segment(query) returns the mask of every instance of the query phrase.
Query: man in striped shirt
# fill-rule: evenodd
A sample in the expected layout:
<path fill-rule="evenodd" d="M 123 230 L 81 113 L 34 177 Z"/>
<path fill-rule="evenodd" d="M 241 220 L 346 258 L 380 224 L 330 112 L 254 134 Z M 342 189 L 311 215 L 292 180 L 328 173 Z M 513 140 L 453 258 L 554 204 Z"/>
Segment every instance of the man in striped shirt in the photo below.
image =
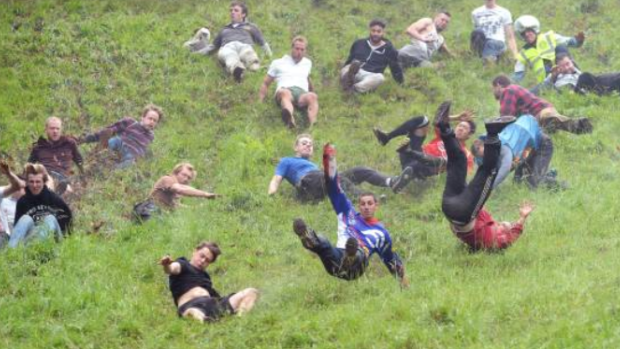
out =
<path fill-rule="evenodd" d="M 335 158 L 335 148 L 329 144 L 325 144 L 323 158 L 324 174 L 328 195 L 338 218 L 338 240 L 335 248 L 325 237 L 317 235 L 314 231 L 308 228 L 302 219 L 295 219 L 293 227 L 305 248 L 317 254 L 320 258 L 327 272 L 331 275 L 344 280 L 354 280 L 361 276 L 367 268 L 370 256 L 375 253 L 379 255 L 391 274 L 397 277 L 402 287 L 408 286 L 404 265 L 398 255 L 392 249 L 392 242 L 389 232 L 375 216 L 378 205 L 375 195 L 371 193 L 362 193 L 359 197 L 359 214 L 355 209 L 350 201 L 340 187 Z"/>
<path fill-rule="evenodd" d="M 149 104 L 144 108 L 140 122 L 130 117 L 126 117 L 111 125 L 95 133 L 84 136 L 80 139 L 81 143 L 104 142 L 110 150 L 120 153 L 120 160 L 117 166 L 119 168 L 125 168 L 133 164 L 137 159 L 145 156 L 149 146 L 154 141 L 154 129 L 164 116 L 161 108 L 155 105 Z"/>

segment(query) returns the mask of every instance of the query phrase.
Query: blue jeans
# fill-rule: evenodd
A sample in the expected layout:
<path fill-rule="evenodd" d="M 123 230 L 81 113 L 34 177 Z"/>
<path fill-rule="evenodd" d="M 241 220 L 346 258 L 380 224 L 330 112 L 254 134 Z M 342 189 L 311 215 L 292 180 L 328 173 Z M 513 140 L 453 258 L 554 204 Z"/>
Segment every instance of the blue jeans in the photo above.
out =
<path fill-rule="evenodd" d="M 487 39 L 484 44 L 482 52 L 482 59 L 488 58 L 492 58 L 496 60 L 506 51 L 506 44 L 501 41 L 491 39 Z"/>
<path fill-rule="evenodd" d="M 56 217 L 52 215 L 48 215 L 42 220 L 36 223 L 34 221 L 32 217 L 28 215 L 23 215 L 15 225 L 8 244 L 12 248 L 17 247 L 20 242 L 34 238 L 47 239 L 52 231 L 56 239 L 61 241 L 62 237 L 62 231 Z"/>
<path fill-rule="evenodd" d="M 126 168 L 133 164 L 135 162 L 135 158 L 133 154 L 125 147 L 122 140 L 119 136 L 115 136 L 108 140 L 108 149 L 121 153 L 121 160 L 119 164 L 118 162 L 117 168 L 121 169 Z"/>

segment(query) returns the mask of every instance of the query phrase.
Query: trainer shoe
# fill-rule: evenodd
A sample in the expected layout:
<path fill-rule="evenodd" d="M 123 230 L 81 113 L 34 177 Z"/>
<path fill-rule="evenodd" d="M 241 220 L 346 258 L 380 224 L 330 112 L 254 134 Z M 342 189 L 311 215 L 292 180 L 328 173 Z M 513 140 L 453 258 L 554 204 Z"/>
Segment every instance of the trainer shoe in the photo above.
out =
<path fill-rule="evenodd" d="M 290 129 L 294 129 L 296 128 L 296 124 L 294 123 L 292 114 L 286 108 L 282 108 L 281 112 L 281 116 L 282 120 L 286 126 Z"/>
<path fill-rule="evenodd" d="M 485 125 L 488 135 L 495 135 L 499 134 L 502 130 L 510 124 L 516 121 L 516 118 L 513 116 L 501 116 L 494 119 L 485 122 Z"/>
<path fill-rule="evenodd" d="M 408 183 L 409 183 L 413 176 L 413 170 L 412 168 L 408 166 L 403 171 L 399 176 L 393 177 L 391 178 L 390 182 L 390 186 L 393 192 L 397 194 L 398 193 L 403 189 L 405 188 Z"/>
<path fill-rule="evenodd" d="M 236 67 L 233 72 L 233 75 L 234 79 L 237 83 L 241 83 L 243 78 L 244 73 L 244 69 L 240 67 Z"/>
<path fill-rule="evenodd" d="M 355 83 L 355 77 L 359 71 L 362 63 L 358 60 L 354 60 L 349 66 L 349 69 L 342 79 L 341 83 L 344 90 L 350 92 L 348 91 L 352 91 Z"/>
<path fill-rule="evenodd" d="M 441 130 L 443 126 L 448 125 L 449 125 L 449 114 L 451 105 L 451 101 L 444 101 L 439 107 L 436 113 L 436 114 L 435 118 L 433 122 L 434 126 L 439 127 Z"/>
<path fill-rule="evenodd" d="M 581 134 L 592 133 L 593 129 L 593 127 L 591 123 L 589 118 L 585 117 L 584 117 L 577 119 L 577 127 L 576 132 L 577 134 Z"/>
<path fill-rule="evenodd" d="M 389 138 L 387 134 L 381 130 L 377 128 L 373 128 L 373 132 L 379 143 L 384 146 L 389 142 Z"/>
<path fill-rule="evenodd" d="M 296 218 L 293 223 L 293 229 L 296 235 L 301 239 L 302 245 L 306 248 L 311 249 L 319 245 L 318 237 L 314 231 L 308 229 L 306 224 L 304 220 L 300 218 Z"/>

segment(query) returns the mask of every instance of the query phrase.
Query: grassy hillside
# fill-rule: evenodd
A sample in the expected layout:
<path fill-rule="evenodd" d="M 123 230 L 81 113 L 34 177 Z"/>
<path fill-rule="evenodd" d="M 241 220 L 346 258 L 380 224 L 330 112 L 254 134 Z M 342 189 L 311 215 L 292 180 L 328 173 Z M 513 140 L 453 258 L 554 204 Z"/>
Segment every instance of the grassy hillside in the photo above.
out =
<path fill-rule="evenodd" d="M 291 154 L 294 134 L 284 128 L 273 102 L 258 104 L 258 89 L 267 69 L 251 75 L 239 86 L 225 75 L 214 58 L 189 54 L 182 46 L 197 27 L 208 26 L 214 33 L 228 21 L 228 1 L 111 0 L 93 1 L 6 1 L 0 4 L 0 149 L 20 164 L 27 158 L 29 145 L 43 132 L 43 121 L 52 114 L 64 118 L 67 133 L 76 134 L 97 129 L 126 115 L 137 115 L 149 101 L 165 107 L 166 118 L 156 132 L 152 158 L 126 171 L 111 171 L 98 165 L 89 145 L 82 149 L 92 173 L 83 196 L 71 204 L 77 214 L 75 233 L 61 244 L 40 244 L 0 253 L 0 348 L 594 348 L 617 348 L 620 344 L 618 202 L 620 103 L 617 96 L 606 97 L 545 94 L 561 112 L 592 117 L 595 129 L 592 135 L 554 134 L 555 154 L 552 165 L 571 188 L 560 193 L 532 192 L 509 181 L 493 194 L 487 205 L 497 219 L 516 220 L 518 204 L 525 199 L 537 203 L 524 235 L 511 249 L 499 254 L 469 254 L 450 232 L 439 205 L 445 176 L 430 181 L 426 191 L 412 186 L 398 197 L 385 190 L 375 191 L 388 196 L 379 213 L 395 240 L 395 248 L 405 260 L 411 288 L 403 291 L 376 259 L 365 277 L 349 283 L 327 276 L 318 259 L 304 250 L 291 230 L 292 219 L 300 216 L 335 242 L 336 220 L 329 204 L 301 205 L 294 200 L 293 188 L 284 183 L 280 194 L 270 198 L 266 194 L 275 158 Z M 310 130 L 319 145 L 330 140 L 338 146 L 340 167 L 367 165 L 391 174 L 399 171 L 394 143 L 380 148 L 370 131 L 374 125 L 390 129 L 412 115 L 432 114 L 441 101 L 452 98 L 454 111 L 472 107 L 481 118 L 495 116 L 499 107 L 491 94 L 490 81 L 496 74 L 513 70 L 509 63 L 488 69 L 468 53 L 471 10 L 484 2 L 475 0 L 442 1 L 250 0 L 250 20 L 260 25 L 277 58 L 287 53 L 293 35 L 307 35 L 321 107 L 318 124 Z M 409 70 L 402 88 L 390 79 L 374 94 L 347 97 L 338 90 L 337 73 L 353 40 L 367 34 L 366 24 L 373 16 L 388 19 L 387 36 L 400 48 L 408 41 L 403 28 L 442 7 L 454 14 L 445 39 L 461 58 L 447 61 L 443 71 Z M 217 289 L 225 293 L 251 286 L 261 289 L 262 297 L 254 311 L 244 318 L 227 318 L 217 324 L 203 325 L 178 319 L 158 259 L 164 254 L 189 255 L 193 246 L 202 239 L 216 240 L 224 253 L 210 269 Z M 588 37 L 584 48 L 573 52 L 583 70 L 595 72 L 618 71 L 617 0 L 525 1 L 501 1 L 516 16 L 537 14 L 544 27 L 569 36 L 584 29 Z M 182 160 L 191 161 L 200 171 L 195 186 L 225 195 L 218 201 L 184 200 L 184 209 L 137 227 L 125 219 L 133 204 L 146 197 L 154 181 Z M 104 226 L 94 233 L 91 224 L 102 221 Z"/>

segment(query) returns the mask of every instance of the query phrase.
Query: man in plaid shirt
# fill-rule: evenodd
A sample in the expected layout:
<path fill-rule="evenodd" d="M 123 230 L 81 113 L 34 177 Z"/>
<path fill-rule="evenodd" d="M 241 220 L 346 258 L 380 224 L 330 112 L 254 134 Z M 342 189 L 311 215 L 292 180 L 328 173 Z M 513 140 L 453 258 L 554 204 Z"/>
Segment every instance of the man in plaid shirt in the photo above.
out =
<path fill-rule="evenodd" d="M 552 132 L 558 129 L 577 134 L 592 133 L 592 126 L 589 119 L 585 117 L 577 118 L 570 118 L 560 114 L 549 102 L 536 96 L 524 88 L 511 83 L 511 81 L 506 75 L 499 75 L 492 81 L 493 91 L 496 99 L 500 101 L 500 115 L 505 116 L 513 116 L 518 117 L 525 114 L 529 114 L 536 117 L 541 126 L 545 127 L 548 131 Z"/>

